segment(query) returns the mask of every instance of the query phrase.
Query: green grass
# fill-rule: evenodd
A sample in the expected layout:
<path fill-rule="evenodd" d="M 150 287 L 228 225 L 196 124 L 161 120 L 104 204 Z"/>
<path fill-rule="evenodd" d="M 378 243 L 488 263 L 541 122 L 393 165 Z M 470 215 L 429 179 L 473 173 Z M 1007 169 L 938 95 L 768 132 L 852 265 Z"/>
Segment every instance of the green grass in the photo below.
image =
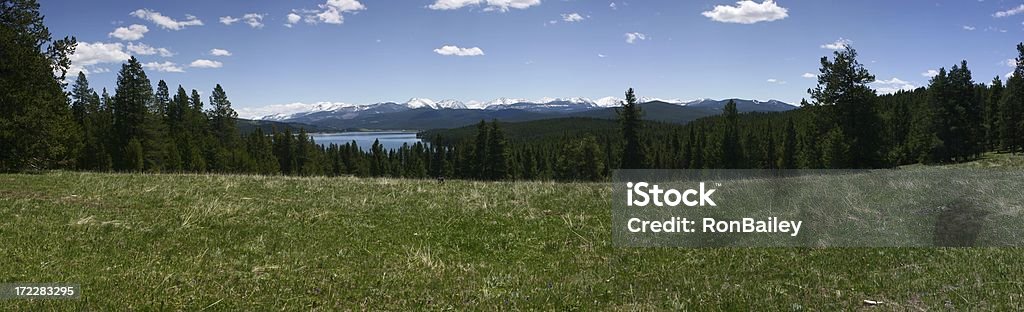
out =
<path fill-rule="evenodd" d="M 69 282 L 82 284 L 81 300 L 0 300 L 0 310 L 398 310 L 416 309 L 667 310 L 831 310 L 880 309 L 885 310 L 952 309 L 1024 310 L 1024 248 L 751 248 L 687 249 L 665 248 L 619 248 L 611 246 L 609 184 L 563 184 L 536 182 L 487 183 L 452 181 L 443 184 L 417 180 L 196 175 L 162 175 L 53 172 L 42 174 L 0 174 L 0 282 Z M 873 308 L 862 304 L 865 299 L 883 301 Z"/>

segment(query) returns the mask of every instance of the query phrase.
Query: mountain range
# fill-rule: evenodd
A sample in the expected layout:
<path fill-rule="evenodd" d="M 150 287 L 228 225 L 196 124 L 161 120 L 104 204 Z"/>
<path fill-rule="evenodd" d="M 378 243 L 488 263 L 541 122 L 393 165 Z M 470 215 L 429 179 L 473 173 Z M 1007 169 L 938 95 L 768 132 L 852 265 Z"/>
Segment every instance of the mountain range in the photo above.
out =
<path fill-rule="evenodd" d="M 257 120 L 306 124 L 324 129 L 347 130 L 421 130 L 459 127 L 485 120 L 497 119 L 506 122 L 512 122 L 571 117 L 581 117 L 607 119 L 615 119 L 615 108 L 621 105 L 622 99 L 610 97 L 594 100 L 578 97 L 574 98 L 545 98 L 538 100 L 531 100 L 511 98 L 501 98 L 486 102 L 471 102 L 465 103 L 455 100 L 436 101 L 424 98 L 414 98 L 402 103 L 390 102 L 362 105 L 333 103 L 318 105 L 309 110 L 297 113 L 268 115 Z M 641 98 L 640 105 L 646 112 L 644 119 L 675 123 L 684 123 L 703 117 L 720 114 L 723 107 L 730 100 L 734 100 L 740 112 L 780 112 L 795 109 L 795 106 L 776 100 L 764 101 L 737 99 L 714 100 L 704 99 L 685 101 L 675 99 Z"/>

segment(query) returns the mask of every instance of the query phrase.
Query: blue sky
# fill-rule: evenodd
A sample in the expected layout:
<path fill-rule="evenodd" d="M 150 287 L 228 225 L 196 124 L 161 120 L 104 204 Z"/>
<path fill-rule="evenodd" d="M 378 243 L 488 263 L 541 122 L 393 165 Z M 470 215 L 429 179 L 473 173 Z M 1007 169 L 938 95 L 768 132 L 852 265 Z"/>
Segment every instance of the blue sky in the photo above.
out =
<path fill-rule="evenodd" d="M 978 0 L 936 1 L 837 1 L 758 1 L 453 0 L 148 1 L 44 1 L 40 3 L 53 36 L 76 35 L 81 45 L 74 59 L 76 69 L 86 69 L 93 87 L 112 89 L 121 62 L 131 54 L 143 61 L 154 84 L 160 79 L 208 94 L 215 84 L 222 83 L 237 110 L 246 117 L 292 109 L 319 102 L 370 103 L 405 100 L 415 97 L 487 101 L 495 98 L 590 97 L 620 96 L 627 87 L 634 87 L 641 96 L 684 99 L 733 97 L 798 102 L 816 82 L 804 73 L 817 73 L 819 58 L 832 53 L 828 48 L 849 41 L 861 54 L 860 59 L 881 82 L 873 86 L 882 91 L 927 85 L 927 72 L 968 59 L 976 81 L 987 81 L 1012 71 L 1006 60 L 1016 57 L 1015 44 L 1024 39 L 1024 1 Z"/>

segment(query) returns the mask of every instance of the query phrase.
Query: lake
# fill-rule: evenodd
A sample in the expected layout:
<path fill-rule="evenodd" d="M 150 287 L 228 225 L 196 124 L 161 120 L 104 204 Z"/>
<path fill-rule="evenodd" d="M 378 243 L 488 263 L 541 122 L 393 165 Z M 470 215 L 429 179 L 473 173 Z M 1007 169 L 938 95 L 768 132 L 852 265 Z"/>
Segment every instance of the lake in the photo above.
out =
<path fill-rule="evenodd" d="M 417 136 L 417 132 L 387 131 L 381 131 L 379 132 L 353 132 L 331 133 L 312 133 L 310 135 L 317 144 L 325 146 L 332 144 L 342 145 L 354 141 L 362 149 L 368 151 L 375 140 L 379 140 L 386 150 L 394 149 L 398 149 L 404 144 L 412 145 L 421 141 Z"/>

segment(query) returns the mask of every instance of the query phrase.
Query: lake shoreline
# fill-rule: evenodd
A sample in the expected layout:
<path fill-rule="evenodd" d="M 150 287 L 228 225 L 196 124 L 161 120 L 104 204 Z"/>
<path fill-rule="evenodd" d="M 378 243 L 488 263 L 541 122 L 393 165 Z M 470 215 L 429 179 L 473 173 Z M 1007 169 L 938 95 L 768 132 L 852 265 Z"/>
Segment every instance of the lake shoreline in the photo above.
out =
<path fill-rule="evenodd" d="M 403 145 L 407 144 L 410 146 L 424 142 L 418 137 L 419 131 L 389 130 L 387 131 L 354 131 L 327 133 L 309 133 L 310 138 L 319 145 L 327 147 L 332 144 L 341 145 L 348 144 L 353 142 L 363 150 L 369 150 L 375 140 L 378 142 L 387 150 L 397 150 Z"/>

